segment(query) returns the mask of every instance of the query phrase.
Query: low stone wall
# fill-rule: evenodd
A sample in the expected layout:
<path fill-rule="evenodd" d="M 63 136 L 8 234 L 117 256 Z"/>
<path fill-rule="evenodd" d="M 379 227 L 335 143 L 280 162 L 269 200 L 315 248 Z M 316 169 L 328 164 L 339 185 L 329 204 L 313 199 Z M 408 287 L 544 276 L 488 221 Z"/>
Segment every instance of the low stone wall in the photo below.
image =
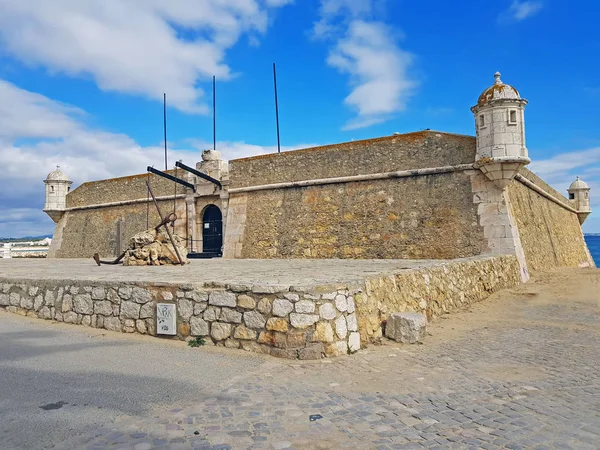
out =
<path fill-rule="evenodd" d="M 0 309 L 23 315 L 121 332 L 146 334 L 156 336 L 156 303 L 171 303 L 176 305 L 177 335 L 164 338 L 186 339 L 196 336 L 204 337 L 207 343 L 288 358 L 311 359 L 352 353 L 369 343 L 377 342 L 382 335 L 386 320 L 391 312 L 424 312 L 429 319 L 481 300 L 497 290 L 514 286 L 520 282 L 519 264 L 513 254 L 494 257 L 477 257 L 448 261 L 431 262 L 414 269 L 404 269 L 392 274 L 374 276 L 362 281 L 332 285 L 291 286 L 262 284 L 246 285 L 222 284 L 214 282 L 203 284 L 158 283 L 21 279 L 17 281 L 0 278 Z"/>
<path fill-rule="evenodd" d="M 521 282 L 520 270 L 517 258 L 513 254 L 494 257 L 478 257 L 442 262 L 438 265 L 404 271 L 394 274 L 375 277 L 366 281 L 365 290 L 354 296 L 359 321 L 362 343 L 376 342 L 382 337 L 385 321 L 392 312 L 416 312 L 426 314 L 429 320 L 445 313 L 459 309 L 481 300 L 499 290 L 512 287 Z"/>
<path fill-rule="evenodd" d="M 289 358 L 316 359 L 326 356 L 335 356 L 356 351 L 361 347 L 353 296 L 356 292 L 340 289 L 323 292 L 290 292 L 274 286 L 232 286 L 228 289 L 208 289 L 204 286 L 186 285 L 182 286 L 162 284 L 150 285 L 119 284 L 104 282 L 90 283 L 46 280 L 42 282 L 29 280 L 16 283 L 1 279 L 0 306 L 10 312 L 51 320 L 120 332 L 156 335 L 156 303 L 175 303 L 177 313 L 177 338 L 185 339 L 191 336 L 203 336 L 208 343 Z"/>

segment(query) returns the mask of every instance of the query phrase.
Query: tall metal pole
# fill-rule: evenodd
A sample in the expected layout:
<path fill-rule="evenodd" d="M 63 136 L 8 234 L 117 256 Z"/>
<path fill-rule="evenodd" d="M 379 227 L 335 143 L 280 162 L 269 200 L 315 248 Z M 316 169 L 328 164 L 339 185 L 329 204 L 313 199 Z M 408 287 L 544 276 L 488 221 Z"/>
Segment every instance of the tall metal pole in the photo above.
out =
<path fill-rule="evenodd" d="M 164 93 L 164 137 L 165 167 L 165 171 L 168 170 L 167 153 L 167 122 L 166 101 L 166 93 Z"/>
<path fill-rule="evenodd" d="M 280 138 L 279 121 L 278 104 L 277 83 L 276 70 L 276 66 L 274 62 L 273 64 L 274 84 L 275 98 L 276 116 L 277 132 L 277 136 L 278 152 L 279 154 L 281 150 L 280 145 Z"/>
<path fill-rule="evenodd" d="M 216 150 L 216 78 L 217 77 L 213 76 L 213 150 Z"/>

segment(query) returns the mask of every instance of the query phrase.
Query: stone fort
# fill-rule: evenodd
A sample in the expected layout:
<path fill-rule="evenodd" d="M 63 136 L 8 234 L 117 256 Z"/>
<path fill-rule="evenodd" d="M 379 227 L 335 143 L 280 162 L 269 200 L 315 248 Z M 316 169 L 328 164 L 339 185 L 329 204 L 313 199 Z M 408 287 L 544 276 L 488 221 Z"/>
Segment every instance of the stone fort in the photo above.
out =
<path fill-rule="evenodd" d="M 195 169 L 219 182 L 212 182 L 179 168 L 167 172 L 189 182 L 194 188 L 181 186 L 155 175 L 142 174 L 84 183 L 72 191 L 67 176 L 58 169 L 47 176 L 45 210 L 57 224 L 48 257 L 63 258 L 90 258 L 95 252 L 106 258 L 122 253 L 132 235 L 155 225 L 160 220 L 149 202 L 146 181 L 150 182 L 162 211 L 176 213 L 175 232 L 186 239 L 188 253 L 228 258 L 393 259 L 451 259 L 485 255 L 515 254 L 519 264 L 522 280 L 527 281 L 530 272 L 564 266 L 593 266 L 580 226 L 590 213 L 589 186 L 578 179 L 570 186 L 568 199 L 526 168 L 530 161 L 526 145 L 524 112 L 527 102 L 514 87 L 502 82 L 497 72 L 494 83 L 482 92 L 472 109 L 477 134 L 473 137 L 429 130 L 226 161 L 215 150 L 204 151 Z"/>
<path fill-rule="evenodd" d="M 167 173 L 183 182 L 179 184 L 155 172 L 84 183 L 71 191 L 71 181 L 58 169 L 47 176 L 45 210 L 57 224 L 49 253 L 49 258 L 87 258 L 83 260 L 0 262 L 0 308 L 28 316 L 116 331 L 182 339 L 198 338 L 217 345 L 288 358 L 315 359 L 352 353 L 381 340 L 394 313 L 416 314 L 429 320 L 466 307 L 496 292 L 528 280 L 531 273 L 562 267 L 589 267 L 594 265 L 580 226 L 590 213 L 589 187 L 579 178 L 571 184 L 566 198 L 525 167 L 530 163 L 525 139 L 524 112 L 527 101 L 497 73 L 493 84 L 481 94 L 472 109 L 476 132 L 474 137 L 429 130 L 261 156 L 224 161 L 216 151 L 205 151 L 195 169 L 179 164 Z M 148 181 L 164 216 L 176 212 L 177 220 L 167 228 L 183 238 L 188 255 L 206 259 L 182 266 L 139 267 L 95 266 L 92 255 L 109 259 L 123 253 L 133 235 L 156 226 L 160 221 L 147 187 Z M 167 327 L 165 310 L 172 309 Z M 151 263 L 137 258 L 134 265 Z"/>

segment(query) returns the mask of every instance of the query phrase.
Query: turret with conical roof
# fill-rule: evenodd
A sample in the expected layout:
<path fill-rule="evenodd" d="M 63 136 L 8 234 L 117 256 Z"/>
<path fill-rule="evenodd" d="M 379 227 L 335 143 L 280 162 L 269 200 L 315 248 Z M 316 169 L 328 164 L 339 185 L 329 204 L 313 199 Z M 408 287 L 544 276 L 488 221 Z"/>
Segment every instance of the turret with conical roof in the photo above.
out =
<path fill-rule="evenodd" d="M 475 116 L 477 147 L 476 164 L 497 187 L 504 189 L 516 175 L 521 167 L 529 163 L 528 151 L 525 144 L 524 107 L 528 102 L 520 96 L 519 92 L 513 87 L 502 82 L 500 73 L 496 71 L 494 84 L 482 92 L 476 105 L 471 108 Z"/>
<path fill-rule="evenodd" d="M 591 213 L 590 199 L 589 195 L 590 189 L 588 185 L 578 177 L 570 186 L 568 190 L 569 198 L 578 212 L 577 213 L 580 223 L 583 224 L 586 219 Z"/>
<path fill-rule="evenodd" d="M 64 173 L 60 170 L 60 166 L 57 166 L 56 170 L 49 173 L 44 181 L 46 185 L 46 191 L 44 211 L 57 223 L 63 215 L 66 208 L 66 197 L 70 190 L 72 183 Z"/>

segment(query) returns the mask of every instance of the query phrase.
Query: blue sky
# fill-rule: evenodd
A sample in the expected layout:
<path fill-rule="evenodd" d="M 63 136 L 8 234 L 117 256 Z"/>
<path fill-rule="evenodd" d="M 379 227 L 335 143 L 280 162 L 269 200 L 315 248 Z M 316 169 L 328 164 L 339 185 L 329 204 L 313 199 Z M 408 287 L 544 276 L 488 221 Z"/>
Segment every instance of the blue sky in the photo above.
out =
<path fill-rule="evenodd" d="M 494 71 L 502 71 L 502 80 L 515 86 L 529 102 L 526 112 L 527 145 L 533 162 L 529 167 L 562 192 L 578 174 L 592 187 L 592 201 L 596 211 L 583 226 L 586 232 L 600 232 L 600 132 L 596 105 L 600 99 L 600 41 L 595 30 L 600 4 L 591 0 L 499 0 L 491 2 L 475 0 L 440 1 L 376 0 L 75 0 L 0 0 L 0 161 L 5 171 L 0 183 L 0 236 L 52 233 L 54 223 L 42 212 L 45 175 L 58 163 L 75 183 L 144 171 L 148 164 L 162 168 L 162 94 L 167 92 L 170 158 L 192 165 L 199 159 L 201 149 L 212 147 L 211 88 L 213 74 L 217 76 L 218 149 L 229 159 L 276 150 L 272 72 L 272 63 L 277 62 L 282 142 L 284 149 L 362 139 L 428 128 L 473 135 L 473 118 L 469 110 L 482 90 L 492 84 Z"/>

